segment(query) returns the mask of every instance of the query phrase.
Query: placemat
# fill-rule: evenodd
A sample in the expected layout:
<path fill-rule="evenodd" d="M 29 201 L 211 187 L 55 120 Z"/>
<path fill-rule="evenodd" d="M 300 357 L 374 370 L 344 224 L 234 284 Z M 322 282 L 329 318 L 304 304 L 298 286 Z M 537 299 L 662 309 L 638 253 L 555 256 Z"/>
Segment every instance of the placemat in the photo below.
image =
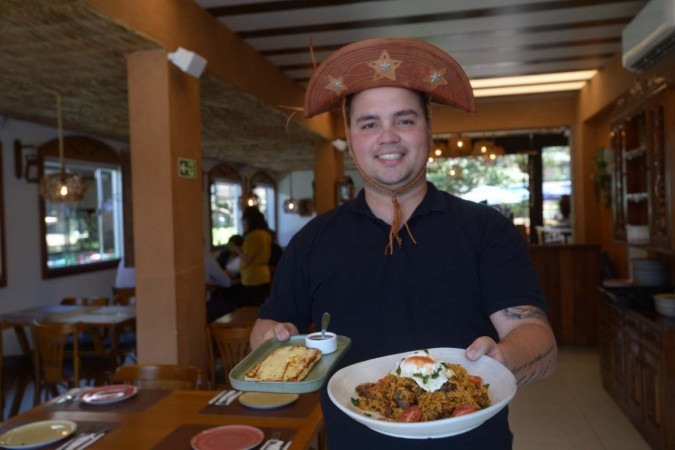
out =
<path fill-rule="evenodd" d="M 219 425 L 193 424 L 184 424 L 175 429 L 151 449 L 154 450 L 166 450 L 187 449 L 191 448 L 190 442 L 192 438 L 204 430 L 217 427 Z M 259 449 L 264 445 L 266 441 L 270 439 L 275 432 L 280 434 L 276 438 L 285 441 L 292 440 L 296 433 L 295 429 L 260 427 L 264 434 L 264 439 L 259 446 L 253 449 Z"/>
<path fill-rule="evenodd" d="M 134 396 L 126 400 L 116 403 L 105 405 L 92 405 L 77 401 L 69 401 L 59 404 L 51 403 L 44 406 L 44 410 L 49 411 L 78 411 L 95 412 L 99 411 L 104 412 L 129 413 L 144 411 L 171 393 L 171 390 L 147 389 L 139 389 L 138 393 Z"/>
<path fill-rule="evenodd" d="M 273 409 L 256 409 L 244 406 L 238 402 L 238 398 L 229 405 L 206 405 L 200 412 L 200 414 L 215 414 L 245 416 L 272 417 L 306 417 L 315 407 L 320 401 L 318 392 L 299 395 L 299 399 L 288 405 Z"/>
<path fill-rule="evenodd" d="M 115 422 L 109 422 L 87 421 L 73 420 L 77 425 L 77 428 L 74 434 L 69 437 L 70 438 L 82 433 L 91 433 L 99 431 L 103 429 L 108 429 L 109 432 L 120 426 Z M 18 421 L 14 422 L 10 425 L 4 424 L 0 427 L 0 435 L 16 427 L 38 421 L 36 420 L 26 420 L 24 421 Z M 63 439 L 61 440 L 49 445 L 40 446 L 40 449 L 48 450 L 52 450 L 57 448 L 69 439 Z M 71 420 L 73 419 L 52 419 L 55 420 Z M 104 436 L 99 442 L 103 441 L 106 437 Z M 53 420 L 51 419 L 43 419 L 46 420 Z"/>

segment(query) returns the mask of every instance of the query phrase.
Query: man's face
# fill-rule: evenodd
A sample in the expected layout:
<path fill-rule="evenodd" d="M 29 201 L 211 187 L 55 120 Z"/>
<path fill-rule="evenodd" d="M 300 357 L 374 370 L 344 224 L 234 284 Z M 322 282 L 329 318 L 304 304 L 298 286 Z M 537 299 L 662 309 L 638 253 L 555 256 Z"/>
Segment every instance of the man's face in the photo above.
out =
<path fill-rule="evenodd" d="M 350 107 L 350 133 L 353 156 L 365 174 L 380 184 L 392 190 L 402 187 L 424 169 L 428 159 L 430 127 L 425 117 L 425 113 L 417 93 L 406 89 L 385 87 L 367 90 L 353 96 Z"/>

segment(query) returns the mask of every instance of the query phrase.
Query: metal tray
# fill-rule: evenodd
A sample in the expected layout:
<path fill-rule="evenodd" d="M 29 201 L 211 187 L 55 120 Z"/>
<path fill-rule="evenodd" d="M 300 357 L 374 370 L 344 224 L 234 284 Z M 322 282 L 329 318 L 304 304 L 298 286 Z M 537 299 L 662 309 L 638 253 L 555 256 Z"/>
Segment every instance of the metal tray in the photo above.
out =
<path fill-rule="evenodd" d="M 304 345 L 306 335 L 293 336 L 287 341 L 283 342 L 273 338 L 266 341 L 248 355 L 231 370 L 229 377 L 232 387 L 244 391 L 295 393 L 304 393 L 316 391 L 322 387 L 334 366 L 344 355 L 351 345 L 351 340 L 347 337 L 338 335 L 337 349 L 334 353 L 323 355 L 317 363 L 303 380 L 298 382 L 275 382 L 249 381 L 245 380 L 245 374 L 248 370 L 261 361 L 270 353 L 278 348 L 293 345 Z"/>

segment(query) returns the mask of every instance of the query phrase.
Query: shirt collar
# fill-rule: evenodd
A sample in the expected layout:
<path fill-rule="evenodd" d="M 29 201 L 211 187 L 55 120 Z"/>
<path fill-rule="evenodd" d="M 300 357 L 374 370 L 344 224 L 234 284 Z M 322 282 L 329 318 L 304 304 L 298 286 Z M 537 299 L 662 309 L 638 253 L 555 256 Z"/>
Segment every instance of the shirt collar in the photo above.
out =
<path fill-rule="evenodd" d="M 411 217 L 425 215 L 431 212 L 441 212 L 447 210 L 447 205 L 444 199 L 442 192 L 437 189 L 432 183 L 427 181 L 427 191 L 422 201 L 415 210 Z M 347 207 L 354 212 L 371 217 L 375 217 L 366 202 L 364 189 L 361 189 L 355 199 Z"/>

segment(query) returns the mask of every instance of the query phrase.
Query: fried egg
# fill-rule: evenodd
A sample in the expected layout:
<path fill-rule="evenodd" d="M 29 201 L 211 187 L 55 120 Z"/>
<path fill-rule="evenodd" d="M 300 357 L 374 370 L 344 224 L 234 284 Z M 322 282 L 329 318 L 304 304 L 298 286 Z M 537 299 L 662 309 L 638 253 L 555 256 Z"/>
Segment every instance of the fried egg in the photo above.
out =
<path fill-rule="evenodd" d="M 433 392 L 439 389 L 455 374 L 452 370 L 448 368 L 444 362 L 433 357 L 427 350 L 415 352 L 400 361 L 392 372 L 396 376 L 409 378 L 413 380 L 423 389 L 428 392 Z"/>

